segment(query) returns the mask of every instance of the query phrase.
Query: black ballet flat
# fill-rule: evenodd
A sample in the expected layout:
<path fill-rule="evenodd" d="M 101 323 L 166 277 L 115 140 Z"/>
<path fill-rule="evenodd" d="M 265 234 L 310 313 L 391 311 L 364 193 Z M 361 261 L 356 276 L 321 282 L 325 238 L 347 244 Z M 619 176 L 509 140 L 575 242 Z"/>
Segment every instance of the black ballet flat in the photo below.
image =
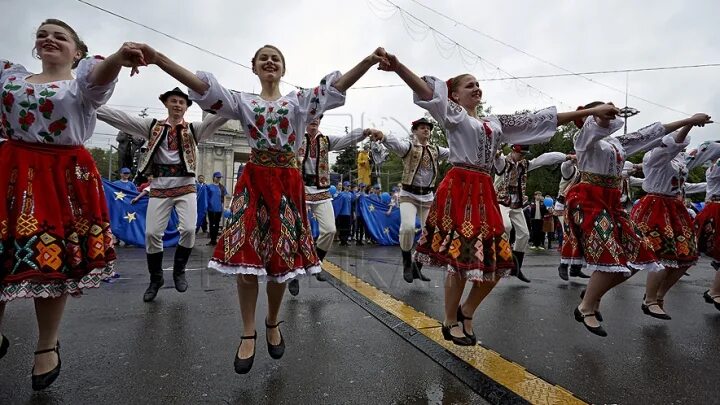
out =
<path fill-rule="evenodd" d="M 574 313 L 575 318 L 577 322 L 583 323 L 587 330 L 594 334 L 602 337 L 606 337 L 607 333 L 602 326 L 594 327 L 589 326 L 585 321 L 585 318 L 590 317 L 597 317 L 596 313 L 582 314 L 580 310 L 576 306 Z"/>
<path fill-rule="evenodd" d="M 273 345 L 271 344 L 267 335 L 267 330 L 266 333 L 266 341 L 269 355 L 274 359 L 278 359 L 282 358 L 285 350 L 285 342 L 282 334 L 279 328 L 278 331 L 280 334 L 280 343 L 277 345 Z M 278 328 L 278 326 L 285 321 L 281 321 L 273 325 L 269 325 L 266 318 L 265 323 L 266 329 L 271 329 Z"/>
<path fill-rule="evenodd" d="M 459 306 L 457 312 L 457 318 L 459 322 L 462 326 L 465 336 L 471 339 L 472 345 L 476 345 L 477 343 L 477 338 L 474 332 L 474 330 L 471 330 L 472 334 L 467 333 L 467 331 L 465 331 L 464 321 L 467 320 L 472 320 L 472 317 L 468 317 L 463 314 L 462 311 L 461 306 Z"/>
<path fill-rule="evenodd" d="M 36 351 L 34 353 L 35 355 L 52 352 L 56 353 L 58 358 L 58 362 L 57 366 L 48 372 L 40 375 L 34 375 L 34 365 L 33 367 L 31 376 L 32 386 L 33 391 L 39 391 L 44 389 L 50 386 L 56 380 L 60 373 L 61 365 L 61 361 L 59 351 L 59 342 L 57 342 L 55 347 L 48 349 Z"/>
<path fill-rule="evenodd" d="M 473 346 L 472 340 L 468 336 L 459 337 L 453 336 L 449 331 L 456 326 L 461 326 L 457 322 L 448 326 L 443 324 L 441 329 L 445 341 L 451 341 L 455 344 L 461 346 Z"/>
<path fill-rule="evenodd" d="M 714 297 L 709 294 L 709 290 L 707 290 L 703 295 L 704 298 L 707 303 L 714 304 L 715 308 L 720 311 L 720 303 L 717 302 L 713 299 L 720 297 L 720 296 L 716 296 Z M 0 347 L 0 354 L 2 350 Z M 0 359 L 2 357 L 1 353 L 0 355 Z"/>
<path fill-rule="evenodd" d="M 600 312 L 601 311 L 596 311 L 595 314 L 596 319 L 600 322 L 603 322 L 603 318 Z M 586 290 L 584 288 L 581 292 L 580 297 L 582 299 L 584 299 L 585 294 Z"/>
<path fill-rule="evenodd" d="M 658 308 L 662 309 L 660 305 L 656 302 L 654 302 L 647 305 L 644 303 L 641 304 L 641 308 L 643 312 L 647 315 L 651 316 L 651 317 L 663 320 L 670 320 L 673 318 L 667 314 L 653 313 L 649 308 L 653 306 L 657 306 Z"/>
<path fill-rule="evenodd" d="M 0 343 L 0 359 L 1 359 L 6 355 L 9 348 L 9 342 L 8 338 L 1 334 L 0 333 L 0 337 L 2 338 L 2 343 Z"/>
<path fill-rule="evenodd" d="M 254 347 L 252 356 L 246 359 L 242 359 L 238 357 L 239 350 L 243 340 L 247 339 L 256 340 L 257 338 L 257 332 L 255 332 L 253 336 L 242 336 L 240 344 L 236 352 L 234 360 L 234 369 L 237 374 L 246 374 L 250 371 L 253 366 L 256 348 L 256 343 Z"/>

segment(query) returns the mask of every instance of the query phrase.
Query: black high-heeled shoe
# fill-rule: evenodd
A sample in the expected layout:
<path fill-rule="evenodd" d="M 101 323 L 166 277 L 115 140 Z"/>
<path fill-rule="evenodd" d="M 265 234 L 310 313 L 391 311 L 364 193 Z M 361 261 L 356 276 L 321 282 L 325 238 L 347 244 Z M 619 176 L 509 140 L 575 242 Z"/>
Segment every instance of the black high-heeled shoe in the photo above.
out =
<path fill-rule="evenodd" d="M 596 319 L 600 322 L 603 322 L 603 318 L 600 312 L 601 311 L 595 311 L 595 315 Z M 586 290 L 584 288 L 581 292 L 580 297 L 582 299 L 584 299 L 585 294 Z"/>
<path fill-rule="evenodd" d="M 285 343 L 284 339 L 280 330 L 278 329 L 280 336 L 280 343 L 277 345 L 272 345 L 269 340 L 266 330 L 266 341 L 269 355 L 274 359 L 279 359 L 283 356 L 285 349 Z M 273 325 L 269 325 L 266 318 L 265 323 L 266 329 L 271 329 L 278 328 L 280 324 L 285 321 L 281 321 Z"/>
<path fill-rule="evenodd" d="M 462 326 L 457 322 L 448 326 L 443 324 L 441 329 L 445 341 L 451 341 L 455 344 L 461 346 L 472 346 L 473 344 L 470 338 L 466 336 L 458 337 L 452 335 L 450 331 L 453 328 L 457 326 Z M 464 328 L 463 331 L 464 334 Z"/>
<path fill-rule="evenodd" d="M 602 337 L 606 337 L 607 333 L 602 326 L 594 327 L 589 326 L 585 321 L 585 318 L 594 316 L 597 319 L 596 313 L 582 314 L 580 310 L 576 306 L 574 313 L 575 319 L 586 327 L 586 329 L 592 333 Z"/>
<path fill-rule="evenodd" d="M 48 372 L 40 375 L 34 375 L 34 365 L 31 373 L 32 389 L 36 391 L 42 390 L 48 387 L 56 380 L 60 373 L 61 365 L 61 361 L 59 351 L 59 342 L 57 342 L 55 347 L 48 349 L 36 351 L 34 353 L 35 355 L 47 353 L 51 352 L 55 352 L 58 358 L 58 362 L 57 366 Z"/>
<path fill-rule="evenodd" d="M 717 302 L 713 299 L 720 297 L 720 296 L 712 296 L 709 294 L 709 290 L 707 290 L 703 295 L 704 298 L 707 303 L 714 304 L 715 308 L 720 311 L 720 303 Z"/>
<path fill-rule="evenodd" d="M 240 349 L 241 344 L 242 346 L 242 341 L 246 339 L 255 340 L 257 339 L 257 334 L 256 330 L 253 336 L 242 336 L 240 344 L 236 352 L 234 360 L 234 368 L 236 373 L 241 374 L 245 374 L 249 372 L 253 366 L 256 349 L 256 342 L 254 347 L 252 356 L 248 358 L 244 359 L 239 358 L 238 356 Z"/>
<path fill-rule="evenodd" d="M 2 338 L 2 343 L 0 343 L 0 359 L 2 359 L 7 353 L 9 346 L 9 342 L 8 338 L 1 334 L 0 333 L 0 338 Z"/>
<path fill-rule="evenodd" d="M 468 317 L 463 314 L 462 311 L 461 306 L 459 306 L 457 312 L 457 318 L 459 322 L 462 326 L 465 336 L 471 339 L 472 345 L 476 345 L 477 343 L 477 338 L 474 332 L 475 331 L 471 329 L 472 334 L 467 333 L 465 329 L 464 321 L 467 320 L 472 320 L 472 317 Z"/>

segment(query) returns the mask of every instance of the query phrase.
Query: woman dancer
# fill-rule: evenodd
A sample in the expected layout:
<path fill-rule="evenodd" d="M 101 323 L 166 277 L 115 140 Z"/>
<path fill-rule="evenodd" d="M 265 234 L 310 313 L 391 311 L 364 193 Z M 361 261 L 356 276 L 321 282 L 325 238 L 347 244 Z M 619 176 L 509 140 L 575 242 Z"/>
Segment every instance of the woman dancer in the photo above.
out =
<path fill-rule="evenodd" d="M 720 224 L 720 160 L 714 160 L 712 165 L 707 169 L 706 174 L 707 187 L 706 196 L 706 202 L 705 206 L 695 219 L 695 227 L 698 237 L 698 250 L 713 259 L 711 266 L 716 270 L 713 284 L 710 289 L 704 292 L 703 296 L 706 302 L 710 304 L 714 304 L 715 308 L 720 311 L 720 267 L 720 230 L 717 225 Z M 710 147 L 715 150 L 714 157 L 719 158 L 720 143 L 710 143 L 701 145 L 699 151 L 706 147 Z"/>
<path fill-rule="evenodd" d="M 634 207 L 631 214 L 631 219 L 649 242 L 658 261 L 664 266 L 664 270 L 657 272 L 648 272 L 645 297 L 641 307 L 645 314 L 659 319 L 668 320 L 672 318 L 664 311 L 664 297 L 667 292 L 683 275 L 688 268 L 697 262 L 698 253 L 692 218 L 685 207 L 682 197 L 682 190 L 689 171 L 708 160 L 699 155 L 688 163 L 686 154 L 681 152 L 690 142 L 688 134 L 693 126 L 703 126 L 711 121 L 707 114 L 695 114 L 692 118 L 692 122 L 673 134 L 664 135 L 660 146 L 654 148 L 643 157 L 643 169 L 645 176 L 642 187 L 646 193 Z"/>
<path fill-rule="evenodd" d="M 396 72 L 414 92 L 415 103 L 428 111 L 448 133 L 449 159 L 453 166 L 438 187 L 423 232 L 416 249 L 416 259 L 427 264 L 447 265 L 448 273 L 445 284 L 445 316 L 442 328 L 444 338 L 458 345 L 474 345 L 478 341 L 472 329 L 472 317 L 479 305 L 495 286 L 500 277 L 506 274 L 514 266 L 511 248 L 500 213 L 490 173 L 499 145 L 503 143 L 531 144 L 545 142 L 553 136 L 558 126 L 592 114 L 603 116 L 615 113 L 614 106 L 601 105 L 589 110 L 559 113 L 552 107 L 533 114 L 508 115 L 479 117 L 477 113 L 482 94 L 478 81 L 471 74 L 463 74 L 445 82 L 430 76 L 420 78 L 397 60 L 394 55 L 387 54 L 380 66 L 381 69 Z M 471 281 L 473 285 L 464 303 L 460 304 L 466 281 Z"/>
<path fill-rule="evenodd" d="M 253 364 L 255 353 L 255 312 L 258 293 L 258 279 L 267 279 L 268 313 L 265 321 L 268 352 L 273 359 L 281 358 L 285 349 L 285 341 L 279 330 L 278 316 L 285 287 L 285 282 L 301 275 L 317 273 L 321 270 L 307 219 L 303 179 L 296 163 L 296 154 L 301 145 L 307 123 L 327 110 L 344 105 L 345 91 L 383 57 L 384 51 L 380 47 L 344 75 L 334 72 L 323 78 L 317 87 L 306 90 L 294 91 L 285 96 L 280 93 L 280 81 L 286 70 L 285 58 L 278 48 L 267 44 L 258 50 L 251 60 L 253 72 L 259 77 L 262 90 L 259 95 L 241 92 L 233 92 L 222 86 L 212 74 L 205 72 L 192 73 L 146 45 L 137 44 L 143 51 L 146 62 L 155 64 L 189 88 L 190 97 L 204 109 L 229 119 L 239 119 L 249 136 L 248 140 L 252 151 L 250 159 L 236 185 L 231 205 L 232 216 L 219 241 L 208 266 L 226 274 L 236 274 L 243 326 L 243 335 L 234 360 L 235 371 L 240 374 L 249 372 Z"/>
<path fill-rule="evenodd" d="M 109 216 L 101 179 L 90 154 L 82 145 L 92 136 L 96 121 L 96 109 L 109 99 L 113 91 L 116 78 L 122 67 L 143 65 L 142 53 L 125 45 L 105 60 L 98 56 L 86 58 L 87 48 L 72 27 L 60 20 L 48 19 L 37 28 L 33 50 L 42 64 L 42 72 L 34 74 L 17 64 L 0 60 L 0 80 L 2 123 L 0 130 L 0 189 L 8 195 L 0 205 L 0 322 L 7 302 L 17 298 L 34 298 L 39 333 L 31 377 L 33 390 L 41 390 L 52 384 L 60 373 L 59 328 L 68 295 L 81 295 L 82 289 L 98 287 L 101 280 L 112 276 L 112 264 L 116 257 L 109 225 Z M 0 334 L 0 359 L 8 350 L 8 338 Z M 77 68 L 75 78 L 71 72 Z"/>
<path fill-rule="evenodd" d="M 609 136 L 623 126 L 623 120 L 593 115 L 575 123 L 581 130 L 575 141 L 575 148 L 582 180 L 568 192 L 566 203 L 566 233 L 562 249 L 562 262 L 569 265 L 586 264 L 589 270 L 593 271 L 587 289 L 582 295 L 582 302 L 574 311 L 576 320 L 584 324 L 589 331 L 600 336 L 607 336 L 607 332 L 602 327 L 597 313 L 600 300 L 605 293 L 639 270 L 658 271 L 663 268 L 656 260 L 650 244 L 631 221 L 627 212 L 623 210 L 620 200 L 622 176 L 626 156 L 645 149 L 665 135 L 693 122 L 688 119 L 667 124 L 655 123 L 636 132 L 615 137 Z M 593 102 L 580 109 L 594 108 L 604 103 Z"/>

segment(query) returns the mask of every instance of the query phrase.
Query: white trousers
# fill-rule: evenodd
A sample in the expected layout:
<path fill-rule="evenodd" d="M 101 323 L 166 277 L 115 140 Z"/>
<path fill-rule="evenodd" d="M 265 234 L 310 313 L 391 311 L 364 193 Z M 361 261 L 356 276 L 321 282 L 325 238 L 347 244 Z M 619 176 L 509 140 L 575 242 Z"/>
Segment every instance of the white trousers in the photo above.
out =
<path fill-rule="evenodd" d="M 196 193 L 190 193 L 178 197 L 156 198 L 149 198 L 148 208 L 146 216 L 146 232 L 145 236 L 146 252 L 150 254 L 163 252 L 163 243 L 162 239 L 168 224 L 169 219 L 173 208 L 175 208 L 179 219 L 178 228 L 180 235 L 179 245 L 188 248 L 193 248 L 195 241 L 195 228 L 197 220 L 197 206 Z"/>
<path fill-rule="evenodd" d="M 399 231 L 399 239 L 401 250 L 406 251 L 411 251 L 415 240 L 416 232 L 415 226 L 416 224 L 416 218 L 419 214 L 422 229 L 424 230 L 427 217 L 429 212 L 429 205 L 416 202 L 401 201 L 399 205 L 401 218 L 401 223 Z"/>
<path fill-rule="evenodd" d="M 307 204 L 310 208 L 314 217 L 318 223 L 319 229 L 319 236 L 316 242 L 316 247 L 326 252 L 329 251 L 337 231 L 336 228 L 334 212 L 331 199 L 323 202 L 315 204 Z"/>
<path fill-rule="evenodd" d="M 525 253 L 527 249 L 529 240 L 529 231 L 525 216 L 522 208 L 511 209 L 503 205 L 499 205 L 506 233 L 510 235 L 511 230 L 514 226 L 515 232 L 515 240 L 513 250 L 514 251 Z"/>

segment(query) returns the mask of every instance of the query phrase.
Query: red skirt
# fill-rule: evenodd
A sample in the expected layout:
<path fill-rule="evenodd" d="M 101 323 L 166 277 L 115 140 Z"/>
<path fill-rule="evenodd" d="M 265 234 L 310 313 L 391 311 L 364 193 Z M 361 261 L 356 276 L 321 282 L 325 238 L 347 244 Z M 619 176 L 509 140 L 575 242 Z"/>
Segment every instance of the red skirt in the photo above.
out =
<path fill-rule="evenodd" d="M 705 206 L 695 219 L 694 225 L 698 240 L 698 248 L 700 252 L 712 258 L 713 260 L 720 261 L 720 231 L 717 224 L 720 223 L 720 201 L 707 202 Z"/>
<path fill-rule="evenodd" d="M 253 155 L 236 184 L 231 205 L 231 217 L 218 242 L 209 266 L 225 274 L 240 274 L 253 275 L 276 282 L 283 282 L 301 275 L 317 273 L 321 270 L 306 212 L 304 186 L 300 172 L 294 165 L 294 153 L 275 153 L 253 150 Z"/>
<path fill-rule="evenodd" d="M 697 247 L 693 225 L 693 221 L 683 203 L 677 197 L 648 194 L 640 199 L 633 209 L 631 215 L 631 219 L 649 242 L 656 257 L 663 266 L 670 268 L 686 268 L 696 264 L 698 257 Z"/>
<path fill-rule="evenodd" d="M 423 233 L 416 248 L 415 259 L 423 263 L 440 266 L 447 265 L 451 274 L 460 273 L 462 277 L 472 281 L 493 281 L 508 273 L 514 264 L 508 235 L 504 231 L 504 227 L 491 177 L 486 173 L 476 170 L 454 166 L 447 174 L 439 186 L 428 215 Z"/>
<path fill-rule="evenodd" d="M 570 188 L 567 194 L 564 220 L 565 230 L 561 252 L 562 257 L 561 262 L 567 264 L 586 264 L 588 270 L 595 271 L 631 273 L 629 266 L 634 269 L 655 271 L 663 269 L 657 262 L 650 244 L 630 219 L 620 201 L 620 189 L 610 185 L 599 185 L 582 182 Z"/>
<path fill-rule="evenodd" d="M 0 206 L 0 301 L 8 301 L 18 298 L 55 298 L 66 294 L 79 295 L 82 289 L 98 287 L 101 280 L 113 276 L 113 262 L 116 258 L 110 226 L 108 210 L 101 179 L 91 155 L 81 146 L 57 146 L 15 141 L 0 142 L 0 190 L 6 192 L 5 201 Z"/>

